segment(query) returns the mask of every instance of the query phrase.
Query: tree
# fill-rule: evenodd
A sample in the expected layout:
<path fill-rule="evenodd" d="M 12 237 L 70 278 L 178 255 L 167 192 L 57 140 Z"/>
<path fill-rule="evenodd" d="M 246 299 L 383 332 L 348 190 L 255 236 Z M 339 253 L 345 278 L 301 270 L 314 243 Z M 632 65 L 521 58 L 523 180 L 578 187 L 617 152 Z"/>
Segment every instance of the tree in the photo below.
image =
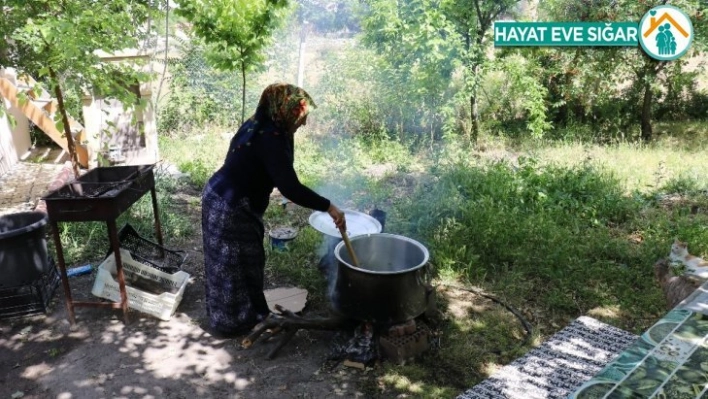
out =
<path fill-rule="evenodd" d="M 638 121 L 640 125 L 640 138 L 644 141 L 650 141 L 653 137 L 653 111 L 656 106 L 657 93 L 661 92 L 660 88 L 670 82 L 681 77 L 682 68 L 667 68 L 667 66 L 684 63 L 684 59 L 673 61 L 658 61 L 646 55 L 639 45 L 636 49 L 629 47 L 624 48 L 576 49 L 571 52 L 563 49 L 554 49 L 558 59 L 564 59 L 562 78 L 553 80 L 558 84 L 558 91 L 564 93 L 569 100 L 572 93 L 573 100 L 583 106 L 587 110 L 597 105 L 597 99 L 602 98 L 606 101 L 622 102 L 633 122 Z M 645 1 L 619 0 L 584 0 L 580 2 L 573 0 L 548 0 L 541 3 L 549 20 L 558 21 L 639 21 L 652 8 L 659 4 Z M 691 50 L 686 57 L 705 51 L 707 44 L 708 24 L 700 23 L 705 17 L 706 6 L 701 6 L 696 0 L 678 0 L 670 3 L 686 12 L 693 22 L 695 36 Z M 619 98 L 618 87 L 627 82 L 632 82 L 630 93 Z M 560 109 L 566 112 L 568 104 L 564 102 Z M 602 115 L 606 118 L 612 116 Z"/>
<path fill-rule="evenodd" d="M 475 145 L 479 134 L 479 98 L 478 94 L 483 67 L 487 61 L 488 34 L 494 21 L 501 15 L 508 12 L 519 0 L 409 0 L 402 1 L 378 0 L 368 2 L 371 9 L 363 24 L 365 33 L 364 42 L 386 56 L 400 73 L 410 76 L 417 72 L 418 78 L 410 82 L 419 90 L 425 89 L 425 98 L 439 99 L 448 87 L 454 71 L 459 66 L 464 67 L 464 88 L 469 94 L 469 104 L 472 126 L 468 140 Z"/>
<path fill-rule="evenodd" d="M 216 68 L 224 70 L 237 70 L 241 71 L 242 85 L 241 123 L 245 120 L 246 73 L 261 65 L 264 60 L 263 50 L 270 42 L 272 33 L 281 23 L 284 11 L 288 4 L 287 0 L 175 0 L 179 7 L 176 11 L 179 15 L 184 17 L 192 24 L 194 33 L 205 42 L 208 47 L 208 59 Z"/>
<path fill-rule="evenodd" d="M 56 97 L 58 104 L 57 128 L 65 133 L 75 174 L 78 178 L 78 165 L 73 137 L 69 124 L 64 97 L 66 91 L 75 91 L 80 96 L 86 90 L 91 90 L 109 98 L 115 98 L 127 105 L 136 103 L 137 96 L 129 88 L 137 82 L 147 81 L 148 75 L 139 71 L 132 65 L 103 62 L 98 55 L 99 51 L 110 54 L 123 50 L 137 48 L 150 32 L 146 25 L 153 11 L 153 0 L 98 0 L 94 1 L 76 0 L 49 1 L 45 0 L 5 0 L 5 16 L 0 24 L 8 39 L 0 47 L 0 67 L 14 67 L 19 73 L 36 74 L 48 84 L 49 91 Z"/>
<path fill-rule="evenodd" d="M 681 69 L 667 68 L 670 63 L 684 63 L 681 59 L 673 61 L 658 61 L 645 54 L 641 48 L 621 52 L 620 60 L 631 66 L 634 73 L 635 85 L 641 92 L 640 125 L 641 139 L 647 142 L 653 140 L 653 109 L 655 105 L 655 99 L 659 86 L 677 77 L 674 73 L 681 73 Z M 655 4 L 643 4 L 630 1 L 621 1 L 616 6 L 616 15 L 623 12 L 627 17 L 639 21 Z M 683 10 L 694 22 L 701 11 L 697 1 L 687 0 L 681 0 L 670 3 Z M 698 36 L 705 34 L 705 27 L 694 23 L 694 27 Z M 705 44 L 701 45 L 694 41 L 692 52 L 699 52 L 704 49 Z M 665 0 L 660 4 L 668 4 Z"/>
<path fill-rule="evenodd" d="M 453 22 L 455 29 L 459 35 L 457 37 L 461 39 L 462 57 L 465 67 L 465 82 L 470 94 L 470 115 L 472 126 L 470 134 L 470 142 L 475 146 L 479 135 L 479 103 L 478 96 L 483 66 L 487 60 L 486 53 L 488 43 L 487 34 L 490 30 L 494 21 L 501 15 L 508 12 L 520 0 L 446 0 L 443 9 L 449 20 Z"/>
<path fill-rule="evenodd" d="M 432 141 L 436 138 L 436 116 L 437 110 L 449 94 L 453 72 L 458 64 L 457 57 L 459 50 L 456 46 L 455 31 L 441 10 L 442 0 L 370 0 L 368 13 L 363 22 L 364 33 L 363 42 L 384 57 L 387 62 L 382 72 L 387 75 L 390 87 L 397 97 L 395 104 L 402 110 L 402 116 L 415 115 L 421 123 L 421 116 L 428 116 L 428 124 Z M 387 87 L 379 90 L 386 91 Z"/>

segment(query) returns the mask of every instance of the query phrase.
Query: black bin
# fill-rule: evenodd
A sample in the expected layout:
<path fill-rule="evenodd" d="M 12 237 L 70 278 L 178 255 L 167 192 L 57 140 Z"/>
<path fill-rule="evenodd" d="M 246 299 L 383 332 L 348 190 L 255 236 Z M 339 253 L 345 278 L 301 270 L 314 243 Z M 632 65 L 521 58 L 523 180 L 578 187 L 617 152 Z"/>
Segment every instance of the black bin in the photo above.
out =
<path fill-rule="evenodd" d="M 50 268 L 47 251 L 47 246 L 45 236 L 45 227 L 48 221 L 47 214 L 40 212 L 22 212 L 0 216 L 0 287 L 13 287 L 31 284 L 43 276 Z"/>

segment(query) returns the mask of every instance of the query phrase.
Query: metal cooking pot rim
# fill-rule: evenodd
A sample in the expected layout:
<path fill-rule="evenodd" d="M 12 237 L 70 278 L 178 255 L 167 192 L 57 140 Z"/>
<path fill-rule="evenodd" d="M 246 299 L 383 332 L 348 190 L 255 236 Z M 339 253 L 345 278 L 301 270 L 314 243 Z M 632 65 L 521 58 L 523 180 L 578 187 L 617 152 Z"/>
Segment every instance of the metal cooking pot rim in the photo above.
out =
<path fill-rule="evenodd" d="M 360 268 L 350 264 L 342 259 L 339 254 L 341 249 L 345 244 L 344 241 L 339 242 L 334 250 L 335 258 L 342 264 L 353 270 L 369 274 L 388 275 L 392 275 L 403 274 L 423 268 L 429 262 L 429 252 L 426 247 L 417 241 L 407 237 L 399 235 L 387 233 L 376 233 L 374 234 L 365 234 L 350 238 L 350 242 L 354 243 L 357 240 L 363 239 L 376 236 L 383 237 L 392 237 L 410 242 L 419 248 L 423 253 L 423 260 L 420 264 L 404 270 L 398 271 L 374 271 L 367 269 Z"/>

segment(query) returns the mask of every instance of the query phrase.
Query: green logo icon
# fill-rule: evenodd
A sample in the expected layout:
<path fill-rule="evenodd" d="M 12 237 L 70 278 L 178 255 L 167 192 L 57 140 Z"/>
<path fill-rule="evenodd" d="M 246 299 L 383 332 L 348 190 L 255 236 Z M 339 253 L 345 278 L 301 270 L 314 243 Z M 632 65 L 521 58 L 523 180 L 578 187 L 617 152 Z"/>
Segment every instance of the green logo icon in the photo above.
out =
<path fill-rule="evenodd" d="M 650 10 L 642 19 L 639 25 L 639 43 L 646 53 L 651 57 L 658 60 L 673 60 L 677 59 L 687 52 L 693 39 L 694 33 L 691 21 L 687 14 L 674 6 L 666 5 L 661 5 Z"/>

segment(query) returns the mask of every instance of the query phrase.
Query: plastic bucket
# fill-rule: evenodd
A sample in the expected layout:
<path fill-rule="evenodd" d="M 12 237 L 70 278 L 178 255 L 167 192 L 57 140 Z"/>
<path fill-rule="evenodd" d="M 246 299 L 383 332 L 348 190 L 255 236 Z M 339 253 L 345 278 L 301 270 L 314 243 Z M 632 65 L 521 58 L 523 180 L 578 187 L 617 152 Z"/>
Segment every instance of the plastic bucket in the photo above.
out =
<path fill-rule="evenodd" d="M 0 216 L 0 287 L 11 287 L 27 285 L 33 283 L 49 270 L 50 266 L 48 260 L 47 248 L 45 236 L 45 227 L 48 221 L 47 214 L 40 212 L 21 212 L 18 213 Z"/>
<path fill-rule="evenodd" d="M 271 247 L 275 250 L 280 251 L 284 251 L 288 249 L 288 245 L 287 245 L 290 241 L 294 240 L 298 233 L 297 229 L 290 227 L 280 227 L 270 231 L 269 235 L 270 237 Z"/>

